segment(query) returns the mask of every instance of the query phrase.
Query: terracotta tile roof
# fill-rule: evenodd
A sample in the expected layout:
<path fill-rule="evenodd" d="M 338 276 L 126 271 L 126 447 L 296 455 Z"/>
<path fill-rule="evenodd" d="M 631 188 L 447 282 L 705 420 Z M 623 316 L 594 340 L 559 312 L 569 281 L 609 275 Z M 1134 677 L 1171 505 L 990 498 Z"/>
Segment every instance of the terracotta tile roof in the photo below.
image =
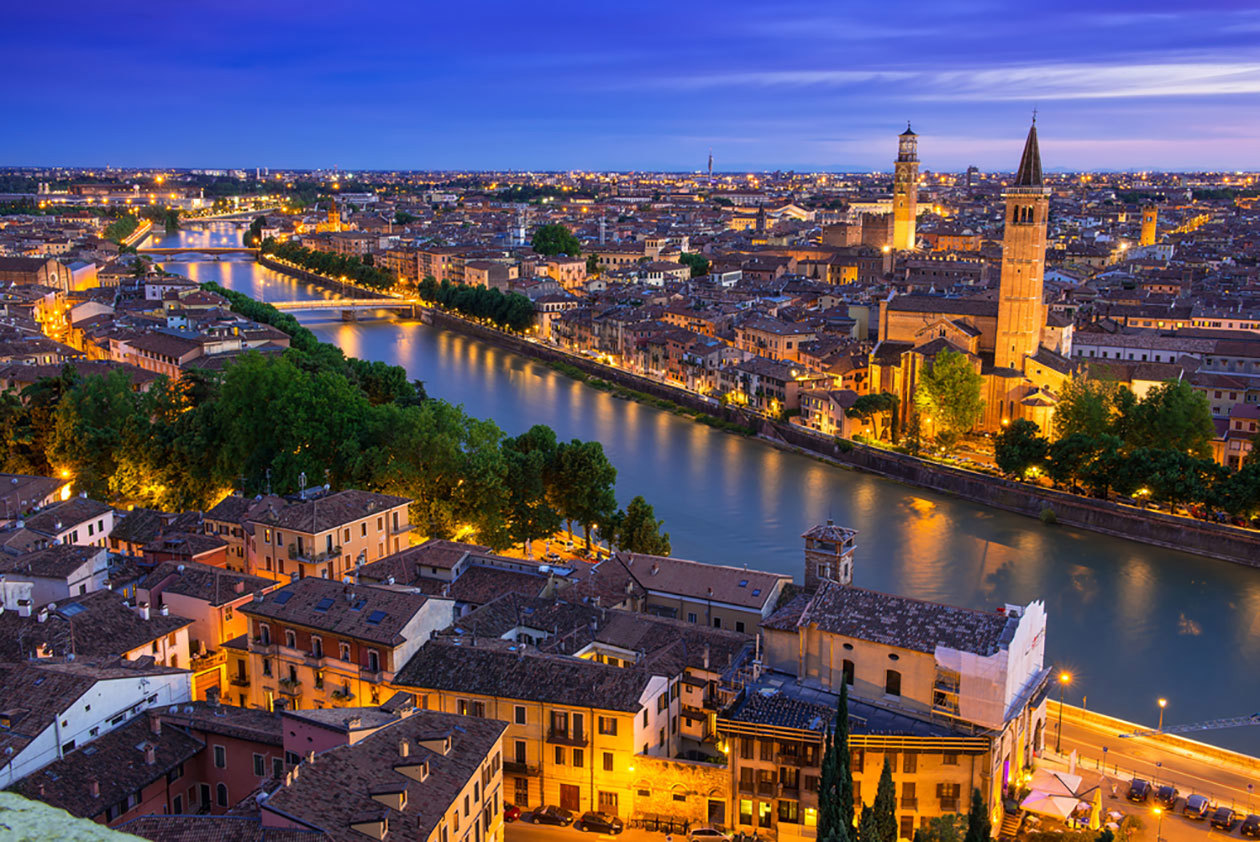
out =
<path fill-rule="evenodd" d="M 51 536 L 62 530 L 108 513 L 111 509 L 108 505 L 85 497 L 73 497 L 68 500 L 49 507 L 25 520 L 25 525 L 27 529 Z"/>
<path fill-rule="evenodd" d="M 79 817 L 92 818 L 165 775 L 200 752 L 204 746 L 201 741 L 177 729 L 163 729 L 160 735 L 152 734 L 145 716 L 137 718 L 75 750 L 15 784 L 13 789 L 26 797 L 45 802 Z M 98 795 L 92 795 L 92 784 L 98 787 Z M 151 748 L 152 762 L 148 761 Z"/>
<path fill-rule="evenodd" d="M 254 517 L 255 521 L 272 527 L 313 534 L 326 531 L 363 518 L 409 504 L 412 500 L 408 498 L 351 489 L 304 501 L 290 503 L 274 511 L 268 511 Z"/>
<path fill-rule="evenodd" d="M 108 552 L 103 548 L 64 544 L 59 544 L 14 557 L 0 555 L 0 573 L 59 579 L 64 579 L 98 556 Z"/>
<path fill-rule="evenodd" d="M 297 767 L 293 781 L 271 795 L 262 808 L 296 820 L 337 840 L 363 840 L 363 836 L 351 824 L 379 819 L 388 821 L 388 839 L 424 840 L 430 836 L 468 782 L 494 754 L 507 724 L 499 721 L 419 710 L 354 744 L 329 749 Z M 405 792 L 406 801 L 399 810 L 375 799 L 372 795 Z M 400 767 L 415 765 L 427 762 L 428 774 L 422 783 L 403 773 Z M 445 754 L 425 748 L 420 741 L 450 737 L 451 749 Z M 403 758 L 399 747 L 405 742 L 408 754 Z"/>
<path fill-rule="evenodd" d="M 359 568 L 358 573 L 362 579 L 382 582 L 391 577 L 398 583 L 409 583 L 436 570 L 450 571 L 471 555 L 489 555 L 492 551 L 487 547 L 440 539 L 430 539 L 419 545 L 406 548 Z"/>
<path fill-rule="evenodd" d="M 637 713 L 640 707 L 639 701 L 652 676 L 649 672 L 635 668 L 621 668 L 566 656 L 542 654 L 529 647 L 510 649 L 505 646 L 471 646 L 437 637 L 425 644 L 397 674 L 394 683 L 398 687 L 432 689 Z"/>
<path fill-rule="evenodd" d="M 130 511 L 116 513 L 114 527 L 109 536 L 111 540 L 133 544 L 146 544 L 156 539 L 174 515 L 155 509 L 137 508 Z"/>
<path fill-rule="evenodd" d="M 163 533 L 142 547 L 142 553 L 146 555 L 153 553 L 165 553 L 193 558 L 197 556 L 212 553 L 227 546 L 227 541 L 217 536 L 200 533 L 171 531 Z"/>
<path fill-rule="evenodd" d="M 781 582 L 792 581 L 788 575 L 667 557 L 620 552 L 614 555 L 613 559 L 624 566 L 644 590 L 675 594 L 700 601 L 710 600 L 734 605 L 752 610 L 760 610 L 776 596 L 775 589 Z"/>
<path fill-rule="evenodd" d="M 151 815 L 139 817 L 119 825 L 116 830 L 156 842 L 316 842 L 330 838 L 320 831 L 262 827 L 261 818 L 255 816 L 201 815 Z"/>
<path fill-rule="evenodd" d="M 194 562 L 182 562 L 168 561 L 159 565 L 145 578 L 140 587 L 145 590 L 160 588 L 161 592 L 183 595 L 217 606 L 239 599 L 245 595 L 266 590 L 277 585 L 273 580 Z"/>
<path fill-rule="evenodd" d="M 148 620 L 141 619 L 136 610 L 126 604 L 121 593 L 109 590 L 103 590 L 56 603 L 57 609 L 50 612 L 44 622 L 39 622 L 39 612 L 25 618 L 10 610 L 0 614 L 0 657 L 12 660 L 22 660 L 32 656 L 40 643 L 49 646 L 55 655 L 62 656 L 71 652 L 80 657 L 108 657 L 130 652 L 191 624 L 191 620 L 175 616 L 163 616 L 155 609 Z"/>
<path fill-rule="evenodd" d="M 402 631 L 431 597 L 421 594 L 362 584 L 355 586 L 315 577 L 305 577 L 294 582 L 240 608 L 240 612 L 254 618 L 276 620 L 353 638 L 395 646 L 403 642 Z"/>
<path fill-rule="evenodd" d="M 158 716 L 164 725 L 223 735 L 278 746 L 283 745 L 283 725 L 279 714 L 257 709 L 202 702 L 192 702 L 170 706 L 161 710 L 151 709 L 150 716 Z"/>

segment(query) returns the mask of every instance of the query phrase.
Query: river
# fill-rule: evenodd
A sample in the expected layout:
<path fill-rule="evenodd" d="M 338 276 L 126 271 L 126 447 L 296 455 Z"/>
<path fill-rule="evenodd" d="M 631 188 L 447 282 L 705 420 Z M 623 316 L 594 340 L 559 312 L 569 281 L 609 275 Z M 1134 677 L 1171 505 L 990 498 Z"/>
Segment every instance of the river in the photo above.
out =
<path fill-rule="evenodd" d="M 1047 658 L 1073 675 L 1065 700 L 1154 726 L 1159 696 L 1167 698 L 1166 724 L 1239 716 L 1260 710 L 1260 570 L 1040 522 L 785 453 L 763 443 L 714 430 L 649 406 L 619 400 L 569 379 L 529 359 L 414 321 L 382 318 L 345 324 L 326 315 L 299 314 L 304 324 L 351 355 L 401 365 L 434 396 L 450 400 L 516 434 L 539 422 L 552 426 L 561 438 L 599 439 L 618 470 L 617 492 L 622 503 L 641 493 L 665 520 L 675 556 L 802 575 L 802 532 L 829 517 L 858 531 L 854 578 L 859 586 L 976 608 L 1044 599 L 1048 613 Z M 213 281 L 265 301 L 322 298 L 324 291 L 270 271 L 243 257 L 216 261 L 173 260 L 162 264 L 199 282 Z M 239 244 L 239 227 L 217 224 L 183 231 L 150 243 L 171 246 Z M 1260 727 L 1198 732 L 1189 737 L 1260 755 Z"/>

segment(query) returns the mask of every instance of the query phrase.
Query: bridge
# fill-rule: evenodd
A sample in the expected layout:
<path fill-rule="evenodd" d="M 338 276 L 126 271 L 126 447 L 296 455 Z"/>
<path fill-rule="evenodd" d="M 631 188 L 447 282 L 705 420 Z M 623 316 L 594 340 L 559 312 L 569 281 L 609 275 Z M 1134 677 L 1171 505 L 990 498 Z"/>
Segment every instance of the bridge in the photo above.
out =
<path fill-rule="evenodd" d="M 260 252 L 258 247 L 232 246 L 188 246 L 184 247 L 138 247 L 137 252 L 141 254 L 160 255 L 197 254 L 203 254 L 208 256 L 230 254 L 247 254 L 256 255 Z"/>
<path fill-rule="evenodd" d="M 376 298 L 344 298 L 295 301 L 271 301 L 265 302 L 280 311 L 340 311 L 343 321 L 354 321 L 359 313 L 383 310 L 391 311 L 409 317 L 414 317 L 419 309 L 426 305 L 419 299 L 388 297 Z"/>

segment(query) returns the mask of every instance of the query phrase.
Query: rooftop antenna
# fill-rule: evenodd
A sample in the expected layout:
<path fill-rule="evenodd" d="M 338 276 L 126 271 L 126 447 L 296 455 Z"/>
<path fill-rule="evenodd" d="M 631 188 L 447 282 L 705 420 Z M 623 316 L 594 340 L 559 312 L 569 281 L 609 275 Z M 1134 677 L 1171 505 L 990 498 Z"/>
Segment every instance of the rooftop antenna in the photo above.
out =
<path fill-rule="evenodd" d="M 266 479 L 266 492 L 269 497 L 272 494 L 271 477 L 271 469 L 267 468 L 265 473 Z"/>

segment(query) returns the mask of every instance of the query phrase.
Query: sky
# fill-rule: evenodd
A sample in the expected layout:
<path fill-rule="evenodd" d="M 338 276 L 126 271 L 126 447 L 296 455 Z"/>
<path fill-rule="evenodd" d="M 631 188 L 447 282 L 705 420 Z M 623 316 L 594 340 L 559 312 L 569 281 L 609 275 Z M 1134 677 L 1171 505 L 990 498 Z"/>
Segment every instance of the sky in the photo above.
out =
<path fill-rule="evenodd" d="M 920 137 L 920 159 L 927 170 L 1013 170 L 1034 108 L 1047 170 L 1255 170 L 1260 162 L 1260 0 L 1099 0 L 796 2 L 791 0 L 516 2 L 421 0 L 401 3 L 269 0 L 33 2 L 7 2 L 0 38 L 7 73 L 0 91 L 0 166 L 37 165 L 372 169 L 699 170 L 712 149 L 716 170 L 889 170 L 899 134 L 909 120 Z"/>

